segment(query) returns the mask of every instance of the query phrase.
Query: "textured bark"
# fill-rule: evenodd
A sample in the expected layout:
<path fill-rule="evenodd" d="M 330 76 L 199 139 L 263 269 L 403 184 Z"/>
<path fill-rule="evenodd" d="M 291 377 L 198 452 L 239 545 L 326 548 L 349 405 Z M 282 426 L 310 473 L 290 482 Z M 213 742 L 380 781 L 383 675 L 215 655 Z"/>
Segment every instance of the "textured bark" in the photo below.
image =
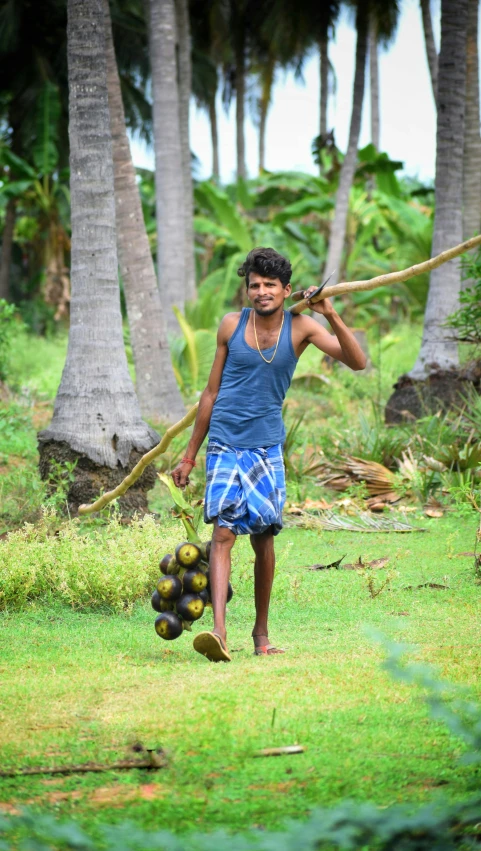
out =
<path fill-rule="evenodd" d="M 211 132 L 212 152 L 213 157 L 212 166 L 212 175 L 215 180 L 218 181 L 220 177 L 220 168 L 219 145 L 217 120 L 216 101 L 215 92 L 209 103 L 209 116 Z"/>
<path fill-rule="evenodd" d="M 192 87 L 191 44 L 189 13 L 187 0 L 175 0 L 177 30 L 178 60 L 179 112 L 180 135 L 184 192 L 185 240 L 185 296 L 188 301 L 196 298 L 196 283 L 194 249 L 193 205 L 193 185 L 192 180 L 189 119 L 190 98 Z"/>
<path fill-rule="evenodd" d="M 370 79 L 371 133 L 371 141 L 378 152 L 380 149 L 380 121 L 379 98 L 379 81 L 378 58 L 378 48 L 377 27 L 374 19 L 371 18 L 369 33 L 369 57 Z"/>
<path fill-rule="evenodd" d="M 237 164 L 237 178 L 246 179 L 247 174 L 245 158 L 245 134 L 244 130 L 245 116 L 245 40 L 241 27 L 238 36 L 236 46 L 236 138 Z"/>
<path fill-rule="evenodd" d="M 14 198 L 10 198 L 7 203 L 6 210 L 4 228 L 2 238 L 2 248 L 0 266 L 0 299 L 4 299 L 8 301 L 10 297 L 10 272 L 12 251 L 16 212 L 16 202 Z"/>
<path fill-rule="evenodd" d="M 136 388 L 142 415 L 154 420 L 176 421 L 183 415 L 184 406 L 172 367 L 164 313 L 162 307 L 150 246 L 144 223 L 139 191 L 127 136 L 120 84 L 114 48 L 108 0 L 104 0 L 108 96 L 113 153 L 118 259 L 124 287 L 136 376 Z"/>
<path fill-rule="evenodd" d="M 325 269 L 325 276 L 336 270 L 331 280 L 333 285 L 337 283 L 342 271 L 341 267 L 349 202 L 349 197 L 357 162 L 357 153 L 361 122 L 365 82 L 365 72 L 368 32 L 367 5 L 363 0 L 359 1 L 357 16 L 357 34 L 355 71 L 352 108 L 348 147 L 341 169 L 336 199 L 334 218 L 332 223 Z"/>
<path fill-rule="evenodd" d="M 176 28 L 174 0 L 150 0 L 150 45 L 152 76 L 154 143 L 156 179 L 157 257 L 158 278 L 162 301 L 165 310 L 168 330 L 175 334 L 179 334 L 179 326 L 171 307 L 175 305 L 183 312 L 185 300 L 185 235 L 184 192 L 180 138 L 179 101 L 177 78 L 176 45 Z"/>
<path fill-rule="evenodd" d="M 478 0 L 468 0 L 468 30 L 467 41 L 466 100 L 463 177 L 463 238 L 468 238 L 480 232 L 481 220 L 481 157 L 480 112 L 478 56 Z M 471 280 L 464 280 L 463 287 L 470 287 L 475 283 Z"/>
<path fill-rule="evenodd" d="M 265 170 L 265 143 L 267 116 L 270 104 L 275 71 L 275 58 L 271 56 L 268 61 L 263 71 L 261 79 L 261 95 L 259 105 L 259 175 Z"/>
<path fill-rule="evenodd" d="M 440 51 L 437 98 L 437 141 L 435 191 L 435 213 L 432 252 L 435 256 L 449 246 L 462 241 L 462 203 L 466 60 L 466 48 L 468 0 L 442 0 L 441 13 L 441 47 Z M 421 379 L 436 371 L 454 368 L 458 365 L 458 347 L 451 328 L 442 327 L 448 316 L 458 308 L 460 285 L 460 261 L 456 258 L 431 272 L 421 348 L 416 364 L 410 374 L 412 378 Z"/>
<path fill-rule="evenodd" d="M 430 0 L 420 0 L 426 53 L 432 86 L 434 101 L 437 102 L 438 72 L 438 57 L 434 39 L 430 7 Z"/>
<path fill-rule="evenodd" d="M 328 36 L 327 32 L 319 39 L 320 63 L 320 135 L 324 140 L 327 135 L 327 118 L 328 104 L 329 82 Z"/>
<path fill-rule="evenodd" d="M 154 446 L 159 436 L 142 420 L 128 368 L 123 341 L 117 266 L 113 168 L 107 92 L 103 0 L 68 0 L 68 32 L 70 175 L 72 239 L 71 244 L 71 317 L 68 352 L 50 426 L 39 434 L 40 465 L 43 475 L 47 475 L 51 460 L 59 453 L 74 453 L 77 459 L 87 459 L 97 476 L 99 467 L 127 471 L 132 455 L 143 453 Z"/>

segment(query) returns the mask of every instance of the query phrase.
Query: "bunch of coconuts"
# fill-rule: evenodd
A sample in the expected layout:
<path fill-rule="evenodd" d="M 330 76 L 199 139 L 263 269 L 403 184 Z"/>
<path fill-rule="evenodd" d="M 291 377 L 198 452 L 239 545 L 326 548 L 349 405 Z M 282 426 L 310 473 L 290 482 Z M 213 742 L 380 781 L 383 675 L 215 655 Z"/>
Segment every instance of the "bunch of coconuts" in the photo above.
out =
<path fill-rule="evenodd" d="M 155 621 L 155 630 L 160 637 L 166 640 L 173 640 L 179 637 L 184 630 L 191 630 L 191 623 L 202 617 L 205 607 L 211 603 L 209 576 L 209 558 L 211 545 L 211 541 L 204 543 L 183 542 L 176 547 L 175 556 L 167 554 L 160 561 L 161 576 L 151 598 L 152 608 L 159 613 Z M 233 597 L 233 589 L 229 582 L 227 602 Z"/>

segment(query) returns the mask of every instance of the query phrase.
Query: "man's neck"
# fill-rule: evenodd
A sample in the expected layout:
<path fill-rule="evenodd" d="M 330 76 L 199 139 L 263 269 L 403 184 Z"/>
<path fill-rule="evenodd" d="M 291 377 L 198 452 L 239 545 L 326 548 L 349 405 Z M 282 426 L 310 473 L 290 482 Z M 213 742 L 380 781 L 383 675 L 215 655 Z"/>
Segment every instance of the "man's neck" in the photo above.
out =
<path fill-rule="evenodd" d="M 271 330 L 274 328 L 278 328 L 282 320 L 284 309 L 284 305 L 281 305 L 274 313 L 267 315 L 258 314 L 253 307 L 253 318 L 255 318 L 256 327 L 262 330 Z"/>

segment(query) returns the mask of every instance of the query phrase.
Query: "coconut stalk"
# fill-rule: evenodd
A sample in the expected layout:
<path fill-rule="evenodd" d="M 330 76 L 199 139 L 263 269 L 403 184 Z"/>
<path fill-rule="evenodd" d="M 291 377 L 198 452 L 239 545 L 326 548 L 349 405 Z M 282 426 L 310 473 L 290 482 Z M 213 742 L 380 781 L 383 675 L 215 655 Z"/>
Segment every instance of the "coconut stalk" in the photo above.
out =
<path fill-rule="evenodd" d="M 481 236 L 476 236 L 466 241 L 453 247 L 426 261 L 412 266 L 407 269 L 377 276 L 371 279 L 361 281 L 345 282 L 332 286 L 325 286 L 322 291 L 311 299 L 311 304 L 323 299 L 353 292 L 368 291 L 383 286 L 404 282 L 418 275 L 430 272 L 443 264 L 468 251 L 481 245 Z M 309 308 L 309 301 L 303 297 L 303 291 L 299 291 L 292 294 L 292 298 L 296 303 L 288 309 L 292 314 L 298 314 Z"/>
<path fill-rule="evenodd" d="M 142 457 L 129 474 L 116 488 L 105 493 L 93 503 L 89 505 L 84 504 L 79 506 L 78 514 L 82 516 L 91 514 L 99 511 L 116 498 L 122 496 L 135 481 L 139 478 L 146 467 L 157 457 L 165 452 L 170 444 L 173 438 L 179 434 L 192 424 L 196 416 L 199 403 L 196 403 L 187 413 L 182 419 L 167 429 L 160 442 Z"/>

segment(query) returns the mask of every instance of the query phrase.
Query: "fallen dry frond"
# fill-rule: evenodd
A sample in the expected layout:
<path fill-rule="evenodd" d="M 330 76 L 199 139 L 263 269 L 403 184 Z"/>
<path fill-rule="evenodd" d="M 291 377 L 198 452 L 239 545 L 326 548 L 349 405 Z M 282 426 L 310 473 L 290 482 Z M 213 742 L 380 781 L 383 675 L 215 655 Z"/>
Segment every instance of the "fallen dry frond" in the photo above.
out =
<path fill-rule="evenodd" d="M 394 475 L 388 468 L 377 462 L 366 460 L 353 456 L 345 455 L 335 462 L 324 462 L 322 467 L 320 485 L 329 487 L 337 491 L 342 492 L 357 483 L 365 483 L 370 498 L 381 499 L 385 502 L 396 502 L 400 497 L 395 492 L 395 486 L 396 480 Z"/>
<path fill-rule="evenodd" d="M 394 518 L 374 516 L 368 512 L 360 511 L 355 518 L 343 516 L 329 511 L 324 511 L 313 514 L 301 510 L 298 514 L 289 517 L 289 524 L 306 528 L 339 531 L 362 532 L 396 532 L 400 533 L 415 532 L 425 532 L 425 528 L 412 525 Z"/>

